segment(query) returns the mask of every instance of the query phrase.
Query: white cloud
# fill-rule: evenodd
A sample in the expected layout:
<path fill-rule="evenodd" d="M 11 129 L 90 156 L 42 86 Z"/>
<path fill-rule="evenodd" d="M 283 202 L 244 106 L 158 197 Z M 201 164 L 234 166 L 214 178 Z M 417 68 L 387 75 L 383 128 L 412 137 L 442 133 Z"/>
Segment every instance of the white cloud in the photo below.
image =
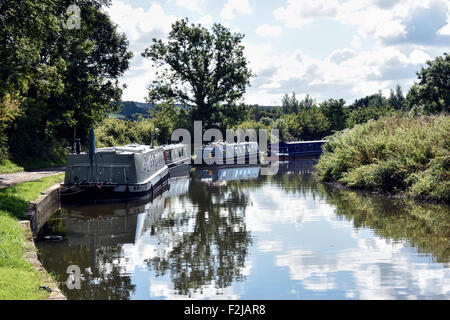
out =
<path fill-rule="evenodd" d="M 204 5 L 205 0 L 175 0 L 176 5 L 186 9 L 190 11 L 196 12 L 200 13 L 203 12 L 202 6 Z M 168 2 L 173 2 L 173 0 L 168 0 Z"/>
<path fill-rule="evenodd" d="M 385 0 L 351 0 L 340 3 L 335 0 L 308 0 L 304 1 L 288 0 L 286 5 L 280 7 L 273 12 L 276 19 L 283 21 L 287 27 L 300 28 L 322 19 L 332 19 L 346 25 L 356 26 L 360 37 L 365 38 L 373 38 L 387 44 L 412 43 L 420 43 L 430 45 L 441 45 L 450 41 L 450 28 L 448 22 L 448 18 L 450 14 L 449 2 L 444 0 L 427 0 L 421 1 L 409 0 L 405 1 Z"/>
<path fill-rule="evenodd" d="M 294 28 L 299 28 L 314 21 L 315 19 L 324 18 L 330 18 L 335 17 L 337 10 L 339 4 L 337 0 L 288 0 L 287 6 L 278 8 L 274 12 L 275 18 L 284 22 L 286 26 Z"/>
<path fill-rule="evenodd" d="M 274 26 L 266 24 L 263 24 L 257 28 L 255 32 L 259 35 L 263 37 L 280 37 L 282 34 L 282 28 L 278 26 Z"/>
<path fill-rule="evenodd" d="M 410 85 L 409 80 L 415 77 L 415 73 L 430 56 L 426 49 L 415 49 L 404 52 L 402 48 L 377 46 L 371 48 L 355 50 L 350 48 L 339 49 L 332 52 L 328 57 L 321 59 L 310 56 L 297 49 L 290 55 L 277 53 L 270 45 L 246 45 L 246 54 L 253 72 L 257 74 L 256 78 L 252 79 L 252 86 L 247 91 L 247 100 L 251 103 L 256 103 L 267 105 L 271 101 L 278 99 L 275 104 L 280 105 L 283 94 L 294 91 L 299 97 L 310 94 L 319 101 L 333 97 L 343 98 L 349 102 L 359 97 L 375 93 L 379 90 L 387 93 L 399 83 L 405 91 Z"/>
<path fill-rule="evenodd" d="M 148 10 L 145 10 L 139 7 L 135 8 L 121 1 L 113 1 L 111 6 L 107 10 L 112 20 L 119 25 L 120 30 L 126 33 L 127 37 L 131 43 L 139 42 L 146 38 L 152 34 L 163 35 L 167 35 L 170 31 L 172 23 L 178 18 L 175 16 L 166 14 L 161 6 L 156 3 L 152 3 Z"/>
<path fill-rule="evenodd" d="M 410 62 L 413 63 L 418 64 L 422 64 L 431 59 L 431 58 L 427 53 L 423 51 L 418 49 L 415 49 L 411 52 L 410 57 Z"/>
<path fill-rule="evenodd" d="M 321 19 L 331 19 L 337 22 L 355 28 L 350 43 L 343 42 L 343 46 L 339 48 L 331 48 L 327 57 L 320 58 L 306 54 L 300 49 L 302 44 L 295 45 L 293 41 L 289 48 L 280 50 L 267 43 L 256 42 L 248 43 L 244 37 L 245 54 L 250 63 L 250 67 L 257 77 L 253 78 L 245 96 L 245 102 L 266 105 L 280 104 L 284 93 L 295 91 L 299 97 L 310 94 L 320 101 L 331 97 L 342 97 L 348 101 L 381 90 L 387 91 L 399 83 L 405 92 L 416 77 L 415 73 L 425 61 L 437 55 L 446 39 L 450 39 L 449 4 L 442 0 L 406 1 L 382 0 L 351 0 L 341 3 L 336 0 L 307 0 L 301 1 L 288 0 L 274 12 L 275 17 L 286 26 L 292 28 L 300 28 Z M 137 8 L 118 0 L 114 0 L 111 7 L 107 9 L 112 19 L 127 36 L 130 42 L 130 49 L 135 53 L 130 68 L 121 80 L 129 86 L 124 92 L 123 99 L 142 101 L 147 94 L 147 86 L 156 76 L 149 60 L 141 57 L 141 52 L 151 44 L 153 38 L 165 39 L 177 17 L 166 12 L 162 6 L 152 2 L 147 9 Z M 251 30 L 237 30 L 233 20 L 237 15 L 253 13 L 249 1 L 228 0 L 220 12 L 215 14 L 202 12 L 194 22 L 210 27 L 219 14 L 224 24 L 235 32 L 251 32 Z M 254 33 L 266 37 L 289 37 L 289 31 L 268 22 L 257 27 Z M 202 6 L 205 0 L 195 0 L 189 10 L 193 12 Z M 189 4 L 184 0 L 169 0 L 180 6 Z"/>
<path fill-rule="evenodd" d="M 146 11 L 140 7 L 136 8 L 128 4 L 121 1 L 113 0 L 111 6 L 106 9 L 113 22 L 117 23 L 120 31 L 125 33 L 130 43 L 130 50 L 134 52 L 134 57 L 130 63 L 130 67 L 124 75 L 120 82 L 127 84 L 127 88 L 123 92 L 122 100 L 144 101 L 144 99 L 147 95 L 147 86 L 156 76 L 151 64 L 150 60 L 142 58 L 141 54 L 145 49 L 151 45 L 153 38 L 163 39 L 166 38 L 171 29 L 172 23 L 176 21 L 178 17 L 166 13 L 162 7 L 156 3 L 152 3 Z"/>
<path fill-rule="evenodd" d="M 252 13 L 252 9 L 248 1 L 249 0 L 228 0 L 225 4 L 221 11 L 220 15 L 223 21 L 224 20 L 232 20 L 237 15 L 241 15 L 250 14 Z"/>
<path fill-rule="evenodd" d="M 211 27 L 214 21 L 213 17 L 210 15 L 203 15 L 199 20 L 198 18 L 197 23 L 201 24 L 202 26 L 207 28 Z"/>
<path fill-rule="evenodd" d="M 339 65 L 340 64 L 345 61 L 355 56 L 356 54 L 356 52 L 354 50 L 350 49 L 343 49 L 341 50 L 336 50 L 331 53 L 328 59 L 333 62 Z"/>

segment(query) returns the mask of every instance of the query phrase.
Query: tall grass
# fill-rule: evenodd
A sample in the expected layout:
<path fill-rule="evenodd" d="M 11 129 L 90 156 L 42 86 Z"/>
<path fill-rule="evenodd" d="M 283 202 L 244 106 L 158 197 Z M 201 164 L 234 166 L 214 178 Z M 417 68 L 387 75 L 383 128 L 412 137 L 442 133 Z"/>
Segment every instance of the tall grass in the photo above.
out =
<path fill-rule="evenodd" d="M 0 174 L 4 174 L 18 172 L 22 171 L 25 169 L 23 167 L 18 165 L 10 160 L 6 159 L 4 160 L 0 160 Z"/>
<path fill-rule="evenodd" d="M 336 181 L 350 187 L 400 194 L 416 198 L 446 202 L 450 202 L 450 117 L 446 115 L 426 116 L 415 117 L 396 114 L 383 117 L 375 121 L 371 121 L 337 133 L 325 144 L 323 153 L 316 168 L 321 181 Z"/>

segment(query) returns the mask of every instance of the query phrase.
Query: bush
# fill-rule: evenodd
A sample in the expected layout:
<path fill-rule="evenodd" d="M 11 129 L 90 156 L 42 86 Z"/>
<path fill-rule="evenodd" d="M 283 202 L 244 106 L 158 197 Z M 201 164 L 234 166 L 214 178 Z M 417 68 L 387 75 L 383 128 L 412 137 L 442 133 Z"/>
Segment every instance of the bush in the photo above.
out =
<path fill-rule="evenodd" d="M 324 151 L 317 166 L 317 173 L 322 181 L 337 181 L 349 187 L 368 189 L 378 191 L 401 193 L 413 197 L 436 200 L 446 202 L 450 202 L 450 154 L 449 150 L 450 140 L 450 117 L 446 115 L 414 117 L 402 115 L 384 116 L 376 121 L 372 120 L 335 134 L 324 146 Z"/>
<path fill-rule="evenodd" d="M 96 147 L 105 147 L 120 146 L 132 143 L 136 143 L 150 145 L 151 143 L 151 135 L 154 130 L 154 127 L 150 119 L 141 118 L 136 121 L 129 121 L 110 117 L 104 119 L 102 123 L 95 129 Z"/>

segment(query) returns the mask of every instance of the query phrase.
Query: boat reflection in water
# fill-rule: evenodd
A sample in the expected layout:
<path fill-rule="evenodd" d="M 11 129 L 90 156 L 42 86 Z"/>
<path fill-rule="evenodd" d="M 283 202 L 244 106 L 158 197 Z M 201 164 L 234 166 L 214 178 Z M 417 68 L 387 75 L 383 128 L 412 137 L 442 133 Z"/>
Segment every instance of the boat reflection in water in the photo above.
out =
<path fill-rule="evenodd" d="M 60 212 L 50 219 L 46 225 L 39 232 L 37 244 L 43 265 L 54 274 L 62 284 L 61 288 L 69 299 L 129 299 L 135 287 L 128 275 L 127 265 L 123 250 L 127 246 L 135 246 L 145 231 L 151 229 L 153 224 L 160 219 L 165 207 L 168 195 L 179 196 L 187 191 L 189 178 L 183 177 L 169 179 L 169 188 L 165 188 L 156 198 L 137 201 L 101 203 L 85 203 L 78 204 L 64 203 Z M 66 268 L 72 265 L 79 267 L 82 277 L 81 290 L 67 290 L 65 282 L 67 275 Z M 57 242 L 38 241 L 48 235 L 55 236 L 62 236 L 63 241 Z"/>
<path fill-rule="evenodd" d="M 255 179 L 259 177 L 260 171 L 260 166 L 255 166 L 253 167 L 243 167 L 221 168 L 214 168 L 198 170 L 196 172 L 196 178 L 205 183 L 215 186 L 226 186 L 228 181 L 244 180 Z"/>
<path fill-rule="evenodd" d="M 278 170 L 277 175 L 292 174 L 296 175 L 303 174 L 312 174 L 314 171 L 314 167 L 318 161 L 318 157 L 309 157 L 311 158 L 297 159 L 289 161 L 280 161 L 278 164 Z"/>

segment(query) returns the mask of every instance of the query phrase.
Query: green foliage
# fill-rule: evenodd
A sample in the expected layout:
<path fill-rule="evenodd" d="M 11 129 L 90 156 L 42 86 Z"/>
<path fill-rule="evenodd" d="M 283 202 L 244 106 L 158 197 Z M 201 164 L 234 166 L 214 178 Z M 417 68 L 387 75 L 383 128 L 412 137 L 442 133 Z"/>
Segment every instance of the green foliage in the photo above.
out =
<path fill-rule="evenodd" d="M 6 131 L 6 130 L 14 121 L 21 113 L 19 102 L 15 99 L 9 94 L 7 94 L 0 99 L 0 164 L 3 163 L 3 164 L 7 162 L 9 157 L 8 137 Z"/>
<path fill-rule="evenodd" d="M 182 19 L 173 24 L 166 43 L 161 40 L 153 39 L 153 44 L 143 52 L 143 56 L 149 58 L 154 62 L 154 66 L 159 69 L 158 79 L 150 85 L 149 90 L 148 102 L 160 102 L 171 98 L 184 105 L 192 105 L 191 114 L 192 120 L 202 120 L 207 128 L 214 124 L 214 114 L 220 104 L 232 104 L 242 97 L 252 75 L 247 67 L 248 63 L 244 56 L 244 48 L 242 44 L 243 34 L 233 33 L 225 27 L 215 23 L 210 31 L 200 25 L 189 24 L 188 19 Z"/>
<path fill-rule="evenodd" d="M 391 88 L 390 95 L 390 96 L 388 100 L 389 105 L 393 107 L 396 110 L 401 110 L 405 109 L 405 98 L 403 95 L 400 85 L 397 85 L 395 92 Z"/>
<path fill-rule="evenodd" d="M 4 161 L 0 161 L 0 174 L 4 174 L 9 173 L 19 172 L 24 170 L 24 168 L 9 160 L 2 160 Z"/>
<path fill-rule="evenodd" d="M 96 139 L 96 148 L 105 147 L 120 146 L 132 143 L 136 143 L 150 145 L 152 141 L 152 133 L 155 134 L 155 128 L 150 119 L 141 118 L 136 121 L 128 121 L 109 117 L 104 119 L 100 125 L 96 127 L 94 131 Z"/>
<path fill-rule="evenodd" d="M 443 112 L 449 112 L 450 104 L 450 56 L 447 52 L 433 60 L 427 61 L 427 66 L 422 68 L 417 74 L 418 76 L 418 82 L 412 86 L 406 98 L 409 109 L 418 109 L 421 113 L 429 114 Z"/>
<path fill-rule="evenodd" d="M 294 114 L 298 112 L 299 110 L 299 106 L 300 104 L 298 100 L 296 99 L 295 92 L 293 92 L 291 97 L 287 94 L 284 95 L 282 99 L 282 105 L 281 109 L 284 114 Z"/>
<path fill-rule="evenodd" d="M 86 138 L 88 130 L 93 124 L 101 120 L 104 115 L 114 109 L 113 100 L 120 100 L 121 90 L 117 80 L 128 67 L 128 62 L 132 55 L 127 49 L 128 43 L 124 35 L 117 32 L 117 27 L 101 9 L 102 5 L 108 5 L 110 1 L 98 0 L 55 0 L 33 1 L 10 1 L 0 7 L 1 34 L 6 31 L 5 36 L 0 37 L 0 54 L 2 58 L 0 94 L 0 100 L 9 95 L 20 101 L 21 114 L 5 129 L 9 139 L 9 149 L 16 160 L 27 158 L 46 157 L 51 161 L 58 161 L 64 153 L 66 141 L 71 145 L 75 127 L 79 138 Z M 70 29 L 65 27 L 64 22 L 69 18 L 66 11 L 70 4 L 75 4 L 80 8 L 81 22 L 79 29 Z M 2 140 L 2 129 L 0 129 L 0 145 Z"/>
<path fill-rule="evenodd" d="M 157 139 L 161 144 L 165 144 L 169 142 L 172 133 L 175 128 L 175 120 L 178 116 L 178 108 L 174 105 L 172 101 L 168 101 L 154 106 L 149 112 L 151 120 L 151 123 L 156 130 L 157 134 Z"/>
<path fill-rule="evenodd" d="M 345 100 L 341 99 L 337 100 L 338 99 L 330 99 L 325 101 L 320 104 L 320 109 L 324 116 L 328 119 L 331 130 L 335 131 L 339 131 L 345 128 L 347 115 L 345 111 Z"/>
<path fill-rule="evenodd" d="M 236 125 L 236 129 L 244 129 L 242 130 L 249 129 L 257 129 L 255 130 L 262 129 L 268 129 L 268 127 L 266 126 L 261 122 L 256 121 L 252 120 L 248 120 L 241 123 L 237 126 Z"/>
<path fill-rule="evenodd" d="M 389 105 L 388 99 L 385 98 L 382 94 L 381 89 L 377 94 L 373 94 L 360 99 L 356 99 L 354 103 L 353 104 L 349 106 L 350 111 L 360 108 L 375 107 L 373 108 L 382 107 L 388 105 Z"/>
<path fill-rule="evenodd" d="M 348 186 L 373 190 L 400 193 L 413 197 L 450 202 L 450 167 L 449 163 L 450 155 L 450 117 L 445 115 L 416 117 L 399 115 L 392 115 L 362 124 L 335 134 L 324 146 L 324 152 L 316 168 L 320 179 L 326 181 L 338 181 Z"/>
<path fill-rule="evenodd" d="M 372 106 L 362 107 L 356 108 L 349 112 L 348 116 L 345 123 L 345 127 L 350 128 L 358 124 L 364 123 L 370 120 L 375 120 L 385 115 L 392 114 L 394 111 L 393 107 L 386 105 L 382 106 L 370 105 Z"/>
<path fill-rule="evenodd" d="M 0 8 L 0 62 L 0 100 L 3 100 L 4 96 L 8 94 L 15 94 L 26 91 L 31 81 L 35 80 L 34 76 L 36 63 L 39 58 L 39 54 L 44 45 L 44 40 L 47 32 L 52 32 L 59 29 L 56 18 L 52 9 L 55 4 L 53 0 L 32 1 L 34 0 L 25 0 L 21 1 L 2 1 Z"/>
<path fill-rule="evenodd" d="M 274 119 L 278 119 L 281 115 L 281 111 L 279 107 L 264 106 L 254 105 L 250 105 L 246 107 L 247 111 L 247 114 L 248 120 L 260 121 L 262 117 L 268 117 Z"/>
<path fill-rule="evenodd" d="M 315 105 L 311 107 L 307 108 L 302 108 L 297 114 L 293 115 L 288 115 L 284 118 L 286 119 L 287 130 L 291 137 L 295 140 L 313 140 L 322 139 L 328 133 L 329 127 L 329 121 L 321 111 L 320 108 Z"/>

